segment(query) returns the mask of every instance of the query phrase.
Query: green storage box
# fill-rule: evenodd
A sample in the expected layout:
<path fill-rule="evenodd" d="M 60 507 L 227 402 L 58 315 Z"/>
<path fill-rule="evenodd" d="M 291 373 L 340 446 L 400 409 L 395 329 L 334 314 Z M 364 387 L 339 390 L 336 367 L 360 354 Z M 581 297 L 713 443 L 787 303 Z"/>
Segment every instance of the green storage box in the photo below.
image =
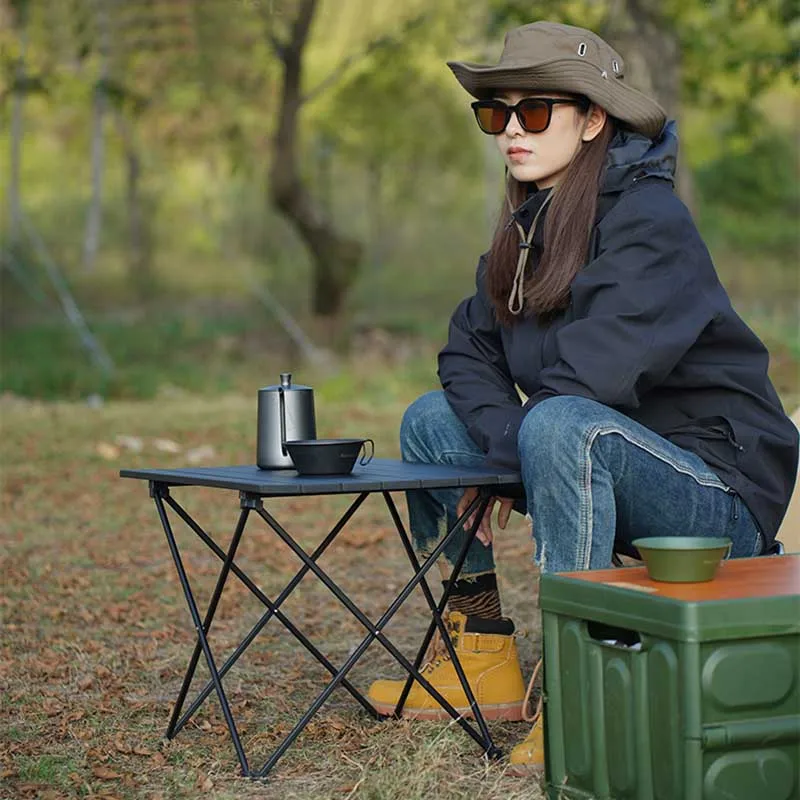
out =
<path fill-rule="evenodd" d="M 722 564 L 714 581 L 690 584 L 651 582 L 643 567 L 541 576 L 540 595 L 543 630 L 547 797 L 557 800 L 800 800 L 800 555 L 732 560 Z"/>

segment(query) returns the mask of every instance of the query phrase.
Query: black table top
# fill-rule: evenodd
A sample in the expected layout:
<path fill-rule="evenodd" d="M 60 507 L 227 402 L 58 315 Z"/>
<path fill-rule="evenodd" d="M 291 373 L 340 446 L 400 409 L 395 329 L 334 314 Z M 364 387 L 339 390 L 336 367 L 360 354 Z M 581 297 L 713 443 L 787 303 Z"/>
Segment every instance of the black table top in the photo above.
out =
<path fill-rule="evenodd" d="M 300 476 L 294 469 L 263 470 L 254 465 L 165 469 L 125 469 L 120 471 L 120 477 L 146 480 L 171 485 L 204 486 L 236 490 L 256 495 L 270 496 L 312 495 L 461 487 L 498 486 L 510 487 L 522 484 L 519 472 L 496 466 L 467 467 L 444 465 L 410 464 L 398 460 L 375 459 L 365 466 L 357 465 L 351 474 L 334 476 Z"/>

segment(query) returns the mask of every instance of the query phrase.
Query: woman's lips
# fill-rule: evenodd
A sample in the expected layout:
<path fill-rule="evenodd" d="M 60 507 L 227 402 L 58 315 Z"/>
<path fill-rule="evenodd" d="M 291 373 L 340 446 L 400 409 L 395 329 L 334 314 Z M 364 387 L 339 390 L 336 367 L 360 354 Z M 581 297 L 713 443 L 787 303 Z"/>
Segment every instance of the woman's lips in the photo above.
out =
<path fill-rule="evenodd" d="M 530 155 L 530 151 L 522 148 L 510 148 L 507 152 L 508 157 L 512 160 L 516 161 L 520 161 L 529 155 Z"/>

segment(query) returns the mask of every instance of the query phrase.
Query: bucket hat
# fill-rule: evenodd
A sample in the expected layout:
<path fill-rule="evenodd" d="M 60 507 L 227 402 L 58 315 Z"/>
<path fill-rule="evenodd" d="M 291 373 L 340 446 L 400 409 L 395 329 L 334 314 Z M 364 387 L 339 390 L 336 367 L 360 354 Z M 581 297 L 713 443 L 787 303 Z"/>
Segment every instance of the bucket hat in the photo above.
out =
<path fill-rule="evenodd" d="M 666 113 L 658 103 L 624 82 L 624 60 L 612 47 L 592 31 L 563 24 L 539 21 L 508 31 L 499 62 L 495 66 L 469 62 L 449 61 L 448 65 L 462 86 L 476 99 L 484 99 L 499 89 L 514 89 L 556 91 L 584 95 L 635 131 L 651 139 L 657 138 L 666 122 Z"/>

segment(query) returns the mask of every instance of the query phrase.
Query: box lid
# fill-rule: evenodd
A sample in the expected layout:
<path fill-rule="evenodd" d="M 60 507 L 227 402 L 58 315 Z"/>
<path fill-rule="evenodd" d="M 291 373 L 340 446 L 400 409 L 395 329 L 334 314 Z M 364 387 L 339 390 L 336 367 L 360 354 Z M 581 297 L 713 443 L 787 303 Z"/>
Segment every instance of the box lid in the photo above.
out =
<path fill-rule="evenodd" d="M 619 626 L 680 641 L 704 641 L 795 634 L 800 633 L 800 554 L 729 560 L 722 563 L 713 581 L 699 583 L 670 583 L 651 581 L 644 566 L 543 575 L 540 584 L 540 605 L 542 610 Z"/>

